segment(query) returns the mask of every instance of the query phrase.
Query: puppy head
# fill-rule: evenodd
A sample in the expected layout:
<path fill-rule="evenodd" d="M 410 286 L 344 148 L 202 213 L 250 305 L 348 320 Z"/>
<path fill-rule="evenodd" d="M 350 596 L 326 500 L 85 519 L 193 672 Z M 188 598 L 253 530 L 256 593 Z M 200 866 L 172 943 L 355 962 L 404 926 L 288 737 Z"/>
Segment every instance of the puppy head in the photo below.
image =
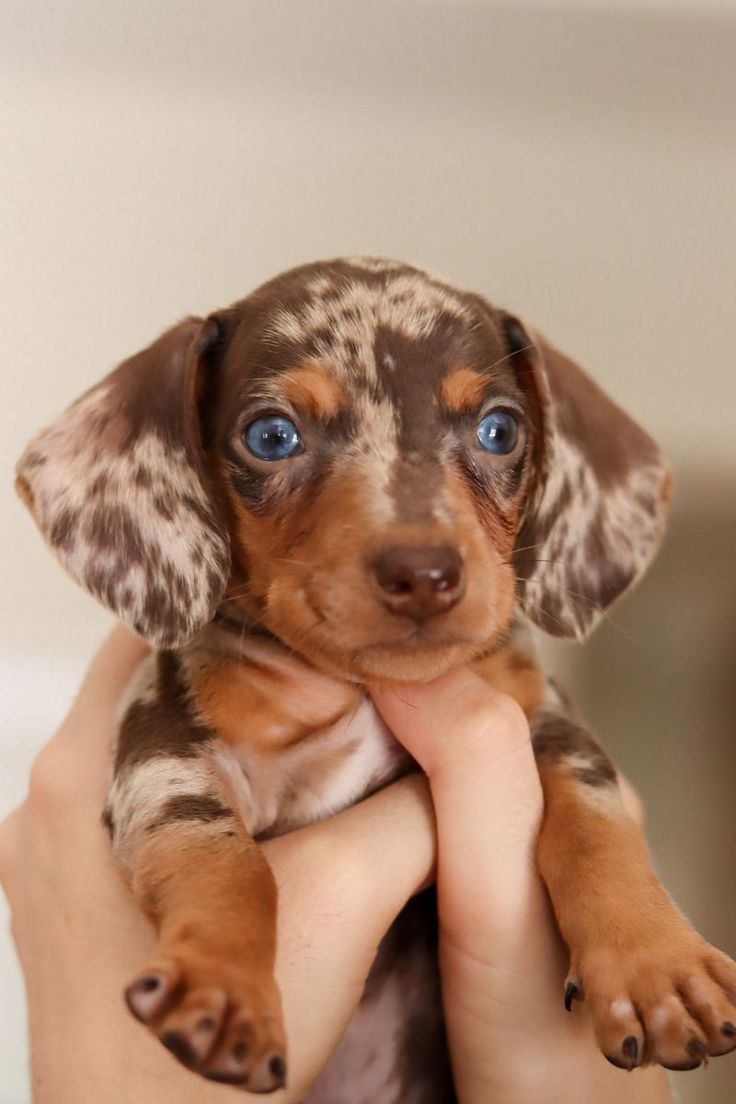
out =
<path fill-rule="evenodd" d="M 555 634 L 583 636 L 601 613 L 644 569 L 660 537 L 668 482 L 655 445 L 572 364 L 501 311 L 412 267 L 360 258 L 305 266 L 266 284 L 242 302 L 206 321 L 188 320 L 118 369 L 33 442 L 19 464 L 19 482 L 40 526 L 72 574 L 158 646 L 179 644 L 205 625 L 225 597 L 314 663 L 353 678 L 425 679 L 485 651 L 504 636 L 519 602 L 531 618 Z"/>

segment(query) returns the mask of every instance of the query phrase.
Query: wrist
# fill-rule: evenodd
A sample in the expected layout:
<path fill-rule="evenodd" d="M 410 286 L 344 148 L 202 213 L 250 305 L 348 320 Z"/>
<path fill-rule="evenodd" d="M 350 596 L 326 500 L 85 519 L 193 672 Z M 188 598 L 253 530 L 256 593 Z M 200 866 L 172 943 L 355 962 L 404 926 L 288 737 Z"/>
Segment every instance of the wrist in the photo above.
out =
<path fill-rule="evenodd" d="M 627 1074 L 608 1063 L 600 1052 L 584 1005 L 578 1005 L 571 1016 L 562 1009 L 561 988 L 563 950 L 559 944 L 537 947 L 528 932 L 519 931 L 519 937 L 527 953 L 507 960 L 457 947 L 441 936 L 440 956 L 446 1026 L 459 1104 L 569 1104 L 571 1099 L 589 1100 L 601 1104 L 657 1104 L 672 1104 L 667 1073 L 657 1066 Z"/>
<path fill-rule="evenodd" d="M 479 1058 L 472 1045 L 451 1045 L 453 1072 L 459 1104 L 555 1104 L 570 1104 L 570 1099 L 594 1101 L 598 1104 L 620 1104 L 624 1098 L 627 1104 L 673 1104 L 666 1071 L 660 1067 L 634 1070 L 630 1075 L 611 1066 L 599 1052 L 592 1037 L 582 1040 L 580 1045 L 551 1045 L 538 1037 L 517 1038 L 507 1032 L 487 1031 L 483 1033 L 483 1057 Z"/>

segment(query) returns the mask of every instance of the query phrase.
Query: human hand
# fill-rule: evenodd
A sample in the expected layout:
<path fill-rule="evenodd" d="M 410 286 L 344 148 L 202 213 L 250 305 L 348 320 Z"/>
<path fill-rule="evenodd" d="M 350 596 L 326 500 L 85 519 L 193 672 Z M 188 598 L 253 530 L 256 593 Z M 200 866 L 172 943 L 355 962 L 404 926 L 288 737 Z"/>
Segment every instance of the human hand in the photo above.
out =
<path fill-rule="evenodd" d="M 126 980 L 153 950 L 153 934 L 113 865 L 107 835 L 100 821 L 108 779 L 108 754 L 118 699 L 146 648 L 124 630 L 116 630 L 97 656 L 67 719 L 34 763 L 28 799 L 0 827 L 0 875 L 11 906 L 14 934 L 27 988 L 34 1096 L 36 1104 L 130 1104 L 210 1104 L 243 1097 L 227 1087 L 210 1085 L 185 1070 L 129 1016 L 121 997 Z M 281 1104 L 298 1101 L 322 1069 L 359 1001 L 379 941 L 407 899 L 430 878 L 434 855 L 434 821 L 425 780 L 419 774 L 401 781 L 332 819 L 263 845 L 280 887 L 277 973 L 283 995 L 290 1050 L 289 1089 L 272 1097 Z M 392 878 L 385 877 L 385 854 L 391 850 Z"/>
<path fill-rule="evenodd" d="M 443 912 L 443 963 L 450 1034 L 463 1102 L 541 1099 L 523 1092 L 545 1076 L 543 1100 L 568 1099 L 569 1080 L 592 1094 L 607 1076 L 611 1092 L 593 1097 L 602 1104 L 620 1093 L 621 1075 L 605 1066 L 583 1027 L 569 1024 L 559 1010 L 560 952 L 530 858 L 541 803 L 525 734 L 512 705 L 461 673 L 432 687 L 401 691 L 400 699 L 415 703 L 407 720 L 395 695 L 377 697 L 398 733 L 428 770 L 441 818 L 441 900 Z M 125 979 L 152 945 L 152 934 L 117 874 L 99 818 L 107 782 L 107 751 L 120 692 L 145 651 L 141 644 L 119 629 L 98 655 L 70 715 L 35 763 L 28 800 L 0 827 L 0 873 L 13 910 L 13 928 L 27 984 L 36 1104 L 79 1104 L 136 1100 L 137 1104 L 202 1104 L 235 1096 L 229 1089 L 209 1086 L 184 1071 L 125 1014 L 120 996 Z M 289 1089 L 274 1099 L 287 1104 L 300 1098 L 320 1071 L 358 1002 L 378 941 L 408 897 L 431 877 L 435 852 L 434 820 L 424 778 L 414 775 L 329 820 L 264 845 L 280 886 L 279 957 L 277 966 L 291 1044 Z M 645 1101 L 665 1100 L 647 1074 L 636 1074 Z M 434 744 L 451 730 L 454 765 Z M 393 878 L 385 879 L 385 853 L 391 849 Z M 478 947 L 494 951 L 489 968 Z M 498 1098 L 486 1093 L 486 1083 L 499 1087 Z"/>
<path fill-rule="evenodd" d="M 375 691 L 372 697 L 390 728 L 428 775 L 438 826 L 437 884 L 440 921 L 440 958 L 445 1013 L 457 1093 L 462 1104 L 537 1104 L 566 1104 L 570 1099 L 619 1104 L 625 1094 L 628 1104 L 664 1104 L 671 1099 L 663 1069 L 638 1070 L 628 1079 L 606 1062 L 598 1050 L 584 1005 L 577 1005 L 573 1015 L 566 1015 L 561 1004 L 567 960 L 533 856 L 543 809 L 542 792 L 531 745 L 528 724 L 519 706 L 466 669 L 454 672 L 427 685 Z M 642 819 L 641 804 L 626 781 L 622 783 L 624 801 L 632 817 Z"/>

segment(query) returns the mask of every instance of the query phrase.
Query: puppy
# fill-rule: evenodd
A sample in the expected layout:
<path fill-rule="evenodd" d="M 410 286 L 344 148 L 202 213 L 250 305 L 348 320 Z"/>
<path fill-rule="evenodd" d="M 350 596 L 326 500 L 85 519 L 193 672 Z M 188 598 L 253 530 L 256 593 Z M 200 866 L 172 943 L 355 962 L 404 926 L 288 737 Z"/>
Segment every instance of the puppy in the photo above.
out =
<path fill-rule="evenodd" d="M 70 574 L 157 649 L 135 677 L 122 712 L 105 815 L 117 861 L 158 934 L 158 952 L 126 990 L 130 1009 L 182 1063 L 212 1080 L 269 1093 L 286 1083 L 287 1061 L 279 993 L 273 976 L 277 890 L 257 841 L 331 815 L 416 767 L 375 715 L 366 686 L 432 678 L 463 663 L 517 699 L 528 716 L 546 803 L 537 860 L 571 959 L 563 1003 L 587 1000 L 603 1055 L 627 1071 L 648 1062 L 686 1070 L 736 1046 L 736 966 L 694 932 L 659 885 L 641 832 L 623 810 L 614 766 L 537 664 L 529 624 L 555 635 L 583 639 L 614 600 L 642 574 L 660 541 L 670 490 L 669 473 L 654 443 L 568 359 L 508 313 L 404 263 L 358 258 L 306 265 L 278 277 L 228 309 L 180 323 L 107 376 L 30 444 L 18 465 L 18 487 L 44 536 Z M 411 904 L 384 941 L 350 1040 L 340 1047 L 309 1101 L 443 1104 L 453 1098 L 440 1012 L 431 918 L 422 897 Z M 361 1021 L 382 1061 L 360 1060 Z"/>

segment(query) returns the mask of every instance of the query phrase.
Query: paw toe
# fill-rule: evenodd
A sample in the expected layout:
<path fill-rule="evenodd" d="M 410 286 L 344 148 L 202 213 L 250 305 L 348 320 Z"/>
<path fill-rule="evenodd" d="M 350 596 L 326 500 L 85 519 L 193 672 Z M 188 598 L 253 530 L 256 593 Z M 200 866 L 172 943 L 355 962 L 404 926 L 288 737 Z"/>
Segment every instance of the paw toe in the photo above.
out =
<path fill-rule="evenodd" d="M 234 1018 L 227 1028 L 207 1066 L 205 1077 L 216 1080 L 225 1080 L 229 1083 L 246 1085 L 250 1093 L 270 1093 L 284 1086 L 286 1079 L 286 1064 L 280 1028 L 270 1017 L 257 1018 L 240 1016 Z"/>
<path fill-rule="evenodd" d="M 198 1068 L 206 1059 L 213 1048 L 226 1010 L 227 998 L 224 990 L 209 986 L 196 986 L 182 993 L 180 1000 L 157 1026 L 157 1032 L 162 1043 L 185 1065 L 191 1068 Z"/>
<path fill-rule="evenodd" d="M 624 993 L 607 991 L 607 993 L 593 991 L 590 1001 L 596 1034 L 600 1048 L 607 1060 L 617 1067 L 630 1071 L 642 1064 L 645 1058 L 646 1041 L 642 1025 L 633 1002 Z"/>
<path fill-rule="evenodd" d="M 707 1063 L 709 1049 L 707 1037 L 696 1017 L 692 1016 L 676 992 L 671 991 L 654 999 L 640 998 L 640 1010 L 646 1033 L 647 1058 L 669 1069 L 678 1071 L 691 1070 Z"/>
<path fill-rule="evenodd" d="M 177 971 L 167 968 L 153 968 L 146 971 L 126 988 L 124 995 L 130 1011 L 140 1022 L 149 1023 L 163 1012 L 173 1000 L 178 981 Z"/>

